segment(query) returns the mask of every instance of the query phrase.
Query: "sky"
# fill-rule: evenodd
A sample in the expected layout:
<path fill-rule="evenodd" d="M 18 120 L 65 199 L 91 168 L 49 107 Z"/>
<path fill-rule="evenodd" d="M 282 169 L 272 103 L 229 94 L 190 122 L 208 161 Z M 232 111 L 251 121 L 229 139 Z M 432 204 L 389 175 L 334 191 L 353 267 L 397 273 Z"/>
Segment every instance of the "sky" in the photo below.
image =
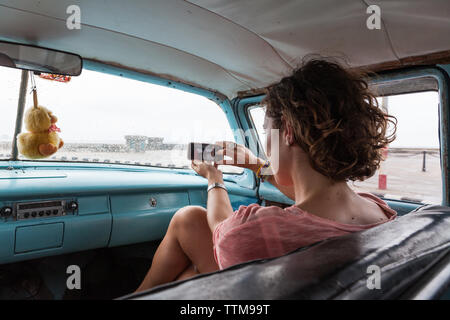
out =
<path fill-rule="evenodd" d="M 397 129 L 396 140 L 390 144 L 390 147 L 414 147 L 435 148 L 439 148 L 439 132 L 438 134 L 439 122 L 438 112 L 439 98 L 437 92 L 426 92 L 422 93 L 416 93 L 404 95 L 399 95 L 388 97 L 388 101 L 387 106 L 388 110 L 388 114 L 395 116 L 398 120 Z"/>
<path fill-rule="evenodd" d="M 219 140 L 232 140 L 233 136 L 225 115 L 218 105 L 204 97 L 174 89 L 111 75 L 104 74 L 84 69 L 81 75 L 73 78 L 67 83 L 61 83 L 36 77 L 39 104 L 49 108 L 59 119 L 57 124 L 61 129 L 60 136 L 67 142 L 90 142 L 125 143 L 124 135 L 139 135 L 164 137 L 165 143 L 212 142 Z M 388 97 L 388 112 L 398 118 L 397 138 L 389 147 L 409 147 L 438 148 L 438 95 L 435 91 Z M 0 141 L 11 140 L 14 130 L 21 71 L 16 69 L 0 67 L 0 84 L 1 88 L 0 105 L 2 112 L 0 119 Z M 32 98 L 31 94 L 27 94 L 26 108 L 31 108 Z"/>
<path fill-rule="evenodd" d="M 174 89 L 83 69 L 82 76 L 74 77 L 67 84 L 35 77 L 38 94 L 39 104 L 49 108 L 59 119 L 57 124 L 61 129 L 61 137 L 67 142 L 91 142 L 124 143 L 124 135 L 139 135 L 164 137 L 166 143 L 187 143 L 194 139 L 195 141 L 229 139 L 233 137 L 224 113 L 217 104 L 204 97 Z M 11 134 L 14 126 L 3 125 L 14 123 L 17 101 L 13 96 L 18 94 L 19 86 L 13 84 L 20 81 L 20 71 L 12 69 L 3 68 L 8 74 L 7 78 L 3 73 L 0 77 L 0 85 L 7 85 L 8 91 L 11 96 L 6 102 L 4 97 L 0 100 L 6 113 L 0 123 L 2 127 L 0 135 Z M 28 94 L 26 108 L 31 107 L 32 97 Z"/>

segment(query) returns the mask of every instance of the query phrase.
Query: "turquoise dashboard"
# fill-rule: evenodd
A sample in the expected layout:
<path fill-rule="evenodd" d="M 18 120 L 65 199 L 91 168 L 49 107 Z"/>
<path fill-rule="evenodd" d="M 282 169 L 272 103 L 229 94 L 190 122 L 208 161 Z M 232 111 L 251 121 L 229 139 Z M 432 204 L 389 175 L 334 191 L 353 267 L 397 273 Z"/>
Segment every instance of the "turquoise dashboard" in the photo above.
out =
<path fill-rule="evenodd" d="M 194 174 L 192 170 L 173 169 L 117 165 L 62 163 L 37 163 L 25 162 L 2 162 L 0 168 L 0 264 L 8 263 L 73 252 L 105 247 L 119 246 L 161 239 L 165 233 L 171 218 L 178 209 L 187 205 L 195 205 L 206 206 L 206 180 Z M 240 175 L 225 175 L 225 183 L 228 187 L 233 208 L 257 202 L 255 190 L 239 186 L 239 179 L 248 179 L 245 173 Z"/>

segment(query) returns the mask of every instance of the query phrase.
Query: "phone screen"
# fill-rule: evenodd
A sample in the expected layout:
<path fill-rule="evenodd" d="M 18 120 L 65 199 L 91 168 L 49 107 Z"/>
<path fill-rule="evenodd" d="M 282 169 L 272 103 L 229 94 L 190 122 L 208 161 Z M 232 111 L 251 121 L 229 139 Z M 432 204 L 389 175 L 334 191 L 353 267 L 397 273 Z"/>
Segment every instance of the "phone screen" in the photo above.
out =
<path fill-rule="evenodd" d="M 222 147 L 218 145 L 213 144 L 201 143 L 189 143 L 188 148 L 188 159 L 190 160 L 207 161 L 217 161 L 222 159 L 222 157 L 216 156 L 216 151 L 217 151 L 223 148 Z"/>

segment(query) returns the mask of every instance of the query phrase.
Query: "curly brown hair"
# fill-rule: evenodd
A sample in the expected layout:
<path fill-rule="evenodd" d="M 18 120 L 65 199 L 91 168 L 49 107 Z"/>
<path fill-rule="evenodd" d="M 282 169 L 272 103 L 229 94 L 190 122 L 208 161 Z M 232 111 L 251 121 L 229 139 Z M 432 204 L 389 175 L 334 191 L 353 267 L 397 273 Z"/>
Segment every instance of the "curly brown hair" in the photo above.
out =
<path fill-rule="evenodd" d="M 379 167 L 382 156 L 382 149 L 395 139 L 397 119 L 387 114 L 380 109 L 376 98 L 369 88 L 365 78 L 368 74 L 345 68 L 334 59 L 320 57 L 305 59 L 302 64 L 291 76 L 283 78 L 281 81 L 266 88 L 266 96 L 262 103 L 266 105 L 266 115 L 273 119 L 274 127 L 282 129 L 284 120 L 292 126 L 295 140 L 300 147 L 308 154 L 312 167 L 317 171 L 335 181 L 362 180 L 372 176 Z M 387 136 L 389 122 L 393 125 L 392 133 Z"/>

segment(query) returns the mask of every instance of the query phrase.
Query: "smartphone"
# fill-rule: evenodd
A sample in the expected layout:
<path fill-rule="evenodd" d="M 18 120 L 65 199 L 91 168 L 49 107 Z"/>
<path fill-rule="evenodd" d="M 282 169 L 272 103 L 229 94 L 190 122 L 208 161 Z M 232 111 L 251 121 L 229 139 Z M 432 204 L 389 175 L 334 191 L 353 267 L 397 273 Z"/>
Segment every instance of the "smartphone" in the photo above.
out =
<path fill-rule="evenodd" d="M 190 160 L 207 161 L 216 161 L 221 160 L 224 158 L 221 156 L 217 156 L 216 153 L 217 151 L 222 149 L 222 147 L 218 145 L 213 144 L 201 143 L 196 143 L 192 142 L 188 144 L 188 159 Z"/>

